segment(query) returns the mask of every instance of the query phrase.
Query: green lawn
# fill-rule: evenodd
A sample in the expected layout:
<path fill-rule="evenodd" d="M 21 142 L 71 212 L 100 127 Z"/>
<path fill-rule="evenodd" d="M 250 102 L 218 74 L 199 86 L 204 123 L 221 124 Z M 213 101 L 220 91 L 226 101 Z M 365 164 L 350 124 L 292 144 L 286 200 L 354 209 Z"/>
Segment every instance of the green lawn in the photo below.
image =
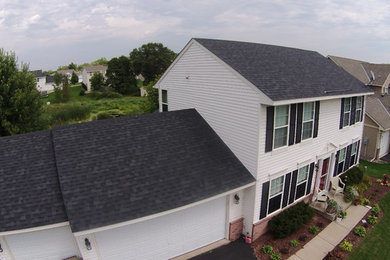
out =
<path fill-rule="evenodd" d="M 372 177 L 378 178 L 382 178 L 383 176 L 383 174 L 390 174 L 390 163 L 375 163 L 363 160 L 360 160 L 360 166 L 359 166 L 363 171 L 364 166 L 367 166 L 367 174 Z"/>
<path fill-rule="evenodd" d="M 52 126 L 92 120 L 99 114 L 103 112 L 106 112 L 114 114 L 127 115 L 144 114 L 143 106 L 145 99 L 144 97 L 126 96 L 118 98 L 107 98 L 97 99 L 91 95 L 80 96 L 79 94 L 82 89 L 80 84 L 71 87 L 71 101 L 64 103 L 55 103 L 54 93 L 50 93 L 47 98 L 43 99 L 44 103 L 50 102 L 50 105 L 45 106 L 45 113 L 50 126 Z"/>
<path fill-rule="evenodd" d="M 353 250 L 349 258 L 351 260 L 367 260 L 371 259 L 373 260 L 386 259 L 390 259 L 390 197 L 390 193 L 389 193 L 380 200 L 380 205 L 384 213 L 384 216 L 357 248 Z"/>

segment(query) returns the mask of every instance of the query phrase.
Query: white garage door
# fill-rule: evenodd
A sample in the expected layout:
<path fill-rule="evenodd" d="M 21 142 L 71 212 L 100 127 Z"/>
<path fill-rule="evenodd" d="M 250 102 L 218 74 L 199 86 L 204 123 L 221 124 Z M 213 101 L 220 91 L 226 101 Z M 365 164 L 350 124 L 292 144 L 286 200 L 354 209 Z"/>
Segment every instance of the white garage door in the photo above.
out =
<path fill-rule="evenodd" d="M 95 233 L 96 240 L 98 245 L 100 254 L 103 260 L 158 259 L 167 259 L 190 251 L 224 238 L 225 234 L 226 198 L 224 197 L 194 207 L 153 219 L 138 223 L 110 230 Z"/>
<path fill-rule="evenodd" d="M 5 236 L 9 249 L 16 260 L 29 260 L 33 259 L 46 260 L 60 260 L 75 255 L 80 255 L 75 243 L 74 237 L 68 225 L 64 227 L 56 228 L 45 230 L 12 235 Z"/>
<path fill-rule="evenodd" d="M 384 156 L 389 153 L 389 149 L 390 135 L 390 131 L 389 131 L 382 133 L 381 146 L 380 153 L 380 157 Z"/>

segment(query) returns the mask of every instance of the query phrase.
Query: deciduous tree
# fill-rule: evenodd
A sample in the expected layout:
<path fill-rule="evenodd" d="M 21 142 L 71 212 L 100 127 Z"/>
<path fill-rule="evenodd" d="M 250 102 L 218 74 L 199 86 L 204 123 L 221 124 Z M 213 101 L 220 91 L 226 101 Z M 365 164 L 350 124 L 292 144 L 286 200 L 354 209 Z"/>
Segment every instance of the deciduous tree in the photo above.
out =
<path fill-rule="evenodd" d="M 126 56 L 122 56 L 118 58 L 113 58 L 108 62 L 108 66 L 106 74 L 107 80 L 107 85 L 115 91 L 124 94 L 134 94 L 139 93 L 136 80 L 135 75 L 131 67 L 129 58 L 125 57 Z"/>
<path fill-rule="evenodd" d="M 91 85 L 91 89 L 94 91 L 103 91 L 105 86 L 105 80 L 103 74 L 98 71 L 93 74 L 90 80 Z"/>

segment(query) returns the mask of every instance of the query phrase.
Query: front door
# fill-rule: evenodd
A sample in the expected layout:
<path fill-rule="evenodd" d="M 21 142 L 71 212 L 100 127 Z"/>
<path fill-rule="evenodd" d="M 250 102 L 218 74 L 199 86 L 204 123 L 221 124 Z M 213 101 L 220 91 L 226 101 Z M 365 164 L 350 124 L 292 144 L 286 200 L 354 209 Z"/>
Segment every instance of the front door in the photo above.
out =
<path fill-rule="evenodd" d="M 327 158 L 323 160 L 322 165 L 321 175 L 320 177 L 319 190 L 322 191 L 326 189 L 326 183 L 328 176 L 329 170 L 329 166 L 330 158 Z"/>

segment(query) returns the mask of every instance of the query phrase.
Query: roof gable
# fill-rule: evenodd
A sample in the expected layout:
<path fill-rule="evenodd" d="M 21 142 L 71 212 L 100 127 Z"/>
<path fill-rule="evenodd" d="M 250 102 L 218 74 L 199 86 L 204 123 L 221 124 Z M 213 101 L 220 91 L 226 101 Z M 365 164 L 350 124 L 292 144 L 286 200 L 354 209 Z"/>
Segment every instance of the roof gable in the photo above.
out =
<path fill-rule="evenodd" d="M 253 43 L 220 40 L 204 39 L 195 38 L 195 40 L 239 73 L 270 98 L 275 101 L 306 98 L 334 96 L 355 94 L 370 93 L 370 90 L 366 86 L 323 56 L 316 52 L 291 48 L 269 45 Z"/>

